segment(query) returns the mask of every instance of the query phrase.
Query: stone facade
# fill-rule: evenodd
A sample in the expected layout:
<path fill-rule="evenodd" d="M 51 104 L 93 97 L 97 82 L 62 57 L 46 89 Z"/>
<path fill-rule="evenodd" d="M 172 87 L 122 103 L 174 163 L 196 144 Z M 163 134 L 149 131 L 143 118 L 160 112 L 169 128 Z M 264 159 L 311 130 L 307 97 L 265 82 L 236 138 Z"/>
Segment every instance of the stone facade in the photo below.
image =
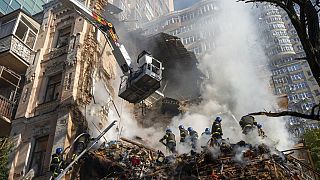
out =
<path fill-rule="evenodd" d="M 93 79 L 101 79 L 107 86 L 109 91 L 113 91 L 110 81 L 116 76 L 114 71 L 116 63 L 110 47 L 101 33 L 73 10 L 64 8 L 58 1 L 52 1 L 44 6 L 41 25 L 35 47 L 36 53 L 35 61 L 29 68 L 26 75 L 26 83 L 22 90 L 22 94 L 17 111 L 15 119 L 12 123 L 12 127 L 11 136 L 13 137 L 15 144 L 11 158 L 9 179 L 19 179 L 24 176 L 32 174 L 37 179 L 49 179 L 50 175 L 49 167 L 51 155 L 57 147 L 62 147 L 67 148 L 73 140 L 75 136 L 87 130 L 88 128 L 88 123 L 82 113 L 83 108 L 92 102 L 93 98 L 92 89 L 92 85 Z M 106 2 L 97 0 L 97 4 Z M 89 5 L 89 0 L 84 2 Z"/>

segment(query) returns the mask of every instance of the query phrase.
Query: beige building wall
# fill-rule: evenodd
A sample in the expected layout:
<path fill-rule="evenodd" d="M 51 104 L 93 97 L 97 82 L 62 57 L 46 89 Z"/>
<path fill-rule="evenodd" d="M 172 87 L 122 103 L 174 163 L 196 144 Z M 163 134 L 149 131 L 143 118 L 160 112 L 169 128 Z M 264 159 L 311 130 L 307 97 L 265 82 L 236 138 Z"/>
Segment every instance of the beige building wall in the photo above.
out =
<path fill-rule="evenodd" d="M 13 151 L 10 157 L 10 172 L 9 179 L 19 179 L 34 172 L 36 179 L 48 179 L 51 174 L 49 170 L 51 155 L 57 147 L 62 147 L 67 148 L 77 134 L 88 130 L 88 123 L 81 112 L 86 105 L 90 104 L 92 100 L 92 96 L 91 92 L 92 88 L 93 74 L 98 74 L 98 76 L 112 92 L 110 82 L 115 76 L 114 69 L 116 65 L 111 49 L 101 33 L 88 23 L 73 10 L 63 8 L 57 1 L 52 1 L 45 6 L 39 35 L 36 44 L 36 55 L 35 62 L 29 69 L 26 77 L 27 81 L 23 89 L 23 91 L 17 111 L 16 118 L 12 123 L 12 128 L 11 135 L 14 140 L 14 146 Z"/>

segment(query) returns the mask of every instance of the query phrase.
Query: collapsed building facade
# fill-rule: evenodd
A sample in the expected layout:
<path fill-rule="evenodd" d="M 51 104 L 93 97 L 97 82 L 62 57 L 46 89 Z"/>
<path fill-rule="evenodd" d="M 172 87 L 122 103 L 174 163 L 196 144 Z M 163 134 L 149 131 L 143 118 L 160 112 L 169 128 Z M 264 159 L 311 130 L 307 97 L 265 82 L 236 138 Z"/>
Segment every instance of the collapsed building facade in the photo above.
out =
<path fill-rule="evenodd" d="M 31 27 L 24 31 L 32 33 L 30 29 L 36 29 L 35 36 L 33 39 L 24 40 L 25 43 L 34 43 L 32 51 L 32 59 L 21 74 L 26 74 L 24 86 L 20 87 L 21 95 L 12 124 L 11 136 L 13 140 L 14 144 L 10 158 L 10 168 L 9 179 L 17 179 L 27 176 L 31 176 L 37 179 L 48 179 L 51 175 L 49 167 L 51 156 L 57 147 L 69 147 L 75 137 L 81 133 L 88 131 L 88 122 L 85 115 L 87 106 L 94 101 L 93 87 L 94 81 L 98 80 L 103 82 L 104 86 L 110 97 L 106 97 L 106 100 L 116 98 L 116 90 L 112 85 L 112 81 L 120 76 L 117 72 L 118 65 L 112 53 L 112 49 L 101 32 L 91 25 L 82 17 L 73 10 L 65 7 L 58 1 L 52 1 L 44 6 L 44 11 L 32 17 L 24 15 L 28 18 L 21 21 L 28 25 L 33 23 L 35 27 Z M 92 1 L 84 1 L 85 4 L 99 12 L 105 7 L 106 1 L 100 0 L 91 5 Z M 99 128 L 108 123 L 108 110 L 102 112 L 104 118 L 99 119 Z M 155 41 L 154 46 L 159 42 L 168 42 L 168 37 L 162 37 L 165 35 L 160 35 L 162 39 L 150 38 L 149 41 Z M 177 47 L 158 47 L 153 52 L 168 50 Z M 158 53 L 157 58 L 162 59 L 164 56 Z M 178 48 L 185 50 L 180 42 Z M 18 10 L 15 15 L 22 16 L 18 13 L 23 13 Z M 168 51 L 165 57 L 170 57 L 169 53 L 173 53 Z M 10 61 L 15 68 L 17 63 Z M 18 29 L 22 31 L 25 29 Z"/>
<path fill-rule="evenodd" d="M 44 11 L 36 16 L 30 17 L 19 11 L 14 13 L 27 25 L 34 24 L 25 31 L 30 33 L 32 28 L 36 35 L 35 39 L 31 40 L 23 39 L 24 43 L 34 42 L 32 50 L 34 55 L 28 66 L 23 70 L 26 71 L 25 84 L 21 90 L 21 96 L 12 125 L 11 136 L 14 142 L 14 146 L 10 158 L 10 170 L 9 179 L 18 179 L 28 176 L 38 179 L 48 179 L 51 175 L 49 168 L 51 157 L 57 147 L 67 148 L 78 134 L 88 131 L 89 122 L 86 118 L 86 109 L 94 100 L 93 86 L 96 79 L 102 81 L 110 96 L 104 98 L 116 98 L 116 90 L 112 85 L 112 80 L 119 78 L 117 71 L 117 64 L 111 48 L 102 34 L 74 11 L 63 6 L 57 1 L 52 1 L 44 6 Z M 195 55 L 187 51 L 176 37 L 161 33 L 157 35 L 149 37 L 141 47 L 153 53 L 157 59 L 162 60 L 166 69 L 164 75 L 165 79 L 160 90 L 166 97 L 153 103 L 149 108 L 149 112 L 159 110 L 159 114 L 164 114 L 165 119 L 169 120 L 182 111 L 181 106 L 183 100 L 192 102 L 193 98 L 198 98 L 199 92 L 187 88 L 194 87 L 199 90 L 201 78 L 199 72 L 194 70 L 196 66 Z M 102 0 L 94 1 L 95 5 L 89 0 L 85 4 L 99 12 L 106 2 Z M 178 83 L 175 71 L 183 71 L 187 71 L 184 76 L 196 77 L 192 81 L 186 78 Z M 104 118 L 98 118 L 99 124 L 108 124 L 108 110 L 102 112 Z M 183 92 L 186 94 L 174 94 L 174 91 L 182 91 L 186 89 L 191 90 Z M 145 116 L 138 115 L 136 119 L 153 119 Z M 104 155 L 108 150 L 102 150 L 100 154 Z M 165 170 L 172 167 L 164 164 Z M 173 89 L 177 86 L 181 86 L 181 90 Z M 219 164 L 215 163 L 216 169 L 220 168 Z M 84 166 L 80 168 L 80 174 L 87 171 L 81 171 Z M 134 146 L 142 147 L 133 142 Z M 93 157 L 98 153 L 93 152 Z M 190 171 L 191 175 L 196 172 Z M 230 163 L 231 168 L 235 167 Z M 204 175 L 209 175 L 207 171 Z"/>

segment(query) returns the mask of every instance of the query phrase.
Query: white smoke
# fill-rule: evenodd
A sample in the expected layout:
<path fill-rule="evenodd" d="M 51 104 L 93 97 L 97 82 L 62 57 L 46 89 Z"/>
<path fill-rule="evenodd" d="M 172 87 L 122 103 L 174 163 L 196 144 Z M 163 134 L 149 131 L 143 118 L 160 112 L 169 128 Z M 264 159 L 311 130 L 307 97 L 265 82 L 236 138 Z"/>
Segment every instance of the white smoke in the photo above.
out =
<path fill-rule="evenodd" d="M 204 84 L 202 93 L 203 101 L 200 105 L 192 108 L 184 115 L 174 118 L 171 127 L 178 133 L 176 126 L 182 124 L 187 127 L 191 126 L 201 134 L 206 127 L 210 127 L 214 117 L 218 115 L 223 118 L 222 126 L 224 135 L 222 136 L 225 138 L 229 137 L 231 142 L 236 142 L 242 139 L 250 143 L 255 144 L 262 142 L 256 133 L 248 137 L 244 137 L 241 132 L 240 126 L 237 122 L 242 116 L 252 112 L 263 111 L 263 110 L 274 111 L 276 107 L 276 99 L 268 88 L 269 80 L 268 74 L 263 73 L 258 67 L 267 66 L 267 59 L 262 48 L 259 40 L 257 27 L 253 18 L 251 6 L 235 2 L 235 0 L 219 0 L 218 11 L 214 11 L 216 19 L 214 27 L 200 27 L 203 29 L 217 29 L 221 32 L 210 41 L 215 42 L 215 48 L 199 60 L 200 64 L 199 67 L 204 73 L 209 71 L 212 76 Z M 285 120 L 281 118 L 256 117 L 257 122 L 262 124 L 268 138 L 263 142 L 275 145 L 280 149 L 287 148 L 291 146 L 288 133 L 285 126 Z"/>
<path fill-rule="evenodd" d="M 215 48 L 199 60 L 199 67 L 206 75 L 209 70 L 211 77 L 204 82 L 202 93 L 203 101 L 200 105 L 192 107 L 187 113 L 173 118 L 170 127 L 176 136 L 177 143 L 179 140 L 179 134 L 178 125 L 183 124 L 186 128 L 190 126 L 198 132 L 200 136 L 206 127 L 211 128 L 211 124 L 215 117 L 219 115 L 223 118 L 222 125 L 224 138 L 230 138 L 230 142 L 233 143 L 243 140 L 253 144 L 257 144 L 263 142 L 281 149 L 289 148 L 291 144 L 288 133 L 285 127 L 285 121 L 281 118 L 256 117 L 257 121 L 262 124 L 268 138 L 263 140 L 258 136 L 256 132 L 246 137 L 242 134 L 238 121 L 242 116 L 252 112 L 267 110 L 272 112 L 276 107 L 276 99 L 268 88 L 268 75 L 262 72 L 257 68 L 267 64 L 267 59 L 261 46 L 256 27 L 255 21 L 252 16 L 251 6 L 247 6 L 242 3 L 236 3 L 235 0 L 221 0 L 217 11 L 214 11 L 216 19 L 214 27 L 200 27 L 203 29 L 215 29 L 219 28 L 221 33 L 214 37 L 211 41 L 215 42 Z M 106 135 L 106 139 L 111 140 L 117 140 L 120 135 L 125 137 L 132 138 L 135 136 L 141 136 L 147 143 L 147 145 L 165 151 L 165 147 L 157 141 L 166 133 L 162 129 L 153 127 L 149 128 L 142 128 L 134 118 L 132 106 L 115 96 L 115 103 L 122 118 L 119 118 L 114 107 L 111 103 L 111 98 L 105 86 L 98 83 L 95 87 L 95 99 L 97 104 L 93 110 L 95 113 L 103 106 L 107 106 L 111 108 L 108 114 L 108 122 L 104 122 L 104 127 L 114 120 L 118 121 L 117 128 L 112 128 Z M 179 152 L 188 152 L 190 147 L 179 144 L 177 146 Z M 118 89 L 119 82 L 117 81 L 112 88 Z M 94 121 L 97 121 L 98 116 L 90 118 Z M 96 127 L 90 127 L 91 130 Z"/>

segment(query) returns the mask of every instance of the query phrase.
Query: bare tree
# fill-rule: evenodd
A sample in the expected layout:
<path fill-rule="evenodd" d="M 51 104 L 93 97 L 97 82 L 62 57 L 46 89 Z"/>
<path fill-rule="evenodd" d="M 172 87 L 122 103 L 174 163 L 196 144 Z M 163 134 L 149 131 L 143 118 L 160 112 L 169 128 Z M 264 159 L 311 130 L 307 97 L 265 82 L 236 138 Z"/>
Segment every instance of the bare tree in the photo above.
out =
<path fill-rule="evenodd" d="M 306 59 L 317 82 L 320 86 L 320 33 L 318 11 L 319 13 L 320 4 L 319 0 L 238 0 L 237 2 L 241 1 L 247 3 L 263 3 L 267 2 L 279 7 L 286 11 L 299 37 L 304 50 L 306 54 Z M 294 7 L 299 7 L 299 11 L 298 13 Z"/>

